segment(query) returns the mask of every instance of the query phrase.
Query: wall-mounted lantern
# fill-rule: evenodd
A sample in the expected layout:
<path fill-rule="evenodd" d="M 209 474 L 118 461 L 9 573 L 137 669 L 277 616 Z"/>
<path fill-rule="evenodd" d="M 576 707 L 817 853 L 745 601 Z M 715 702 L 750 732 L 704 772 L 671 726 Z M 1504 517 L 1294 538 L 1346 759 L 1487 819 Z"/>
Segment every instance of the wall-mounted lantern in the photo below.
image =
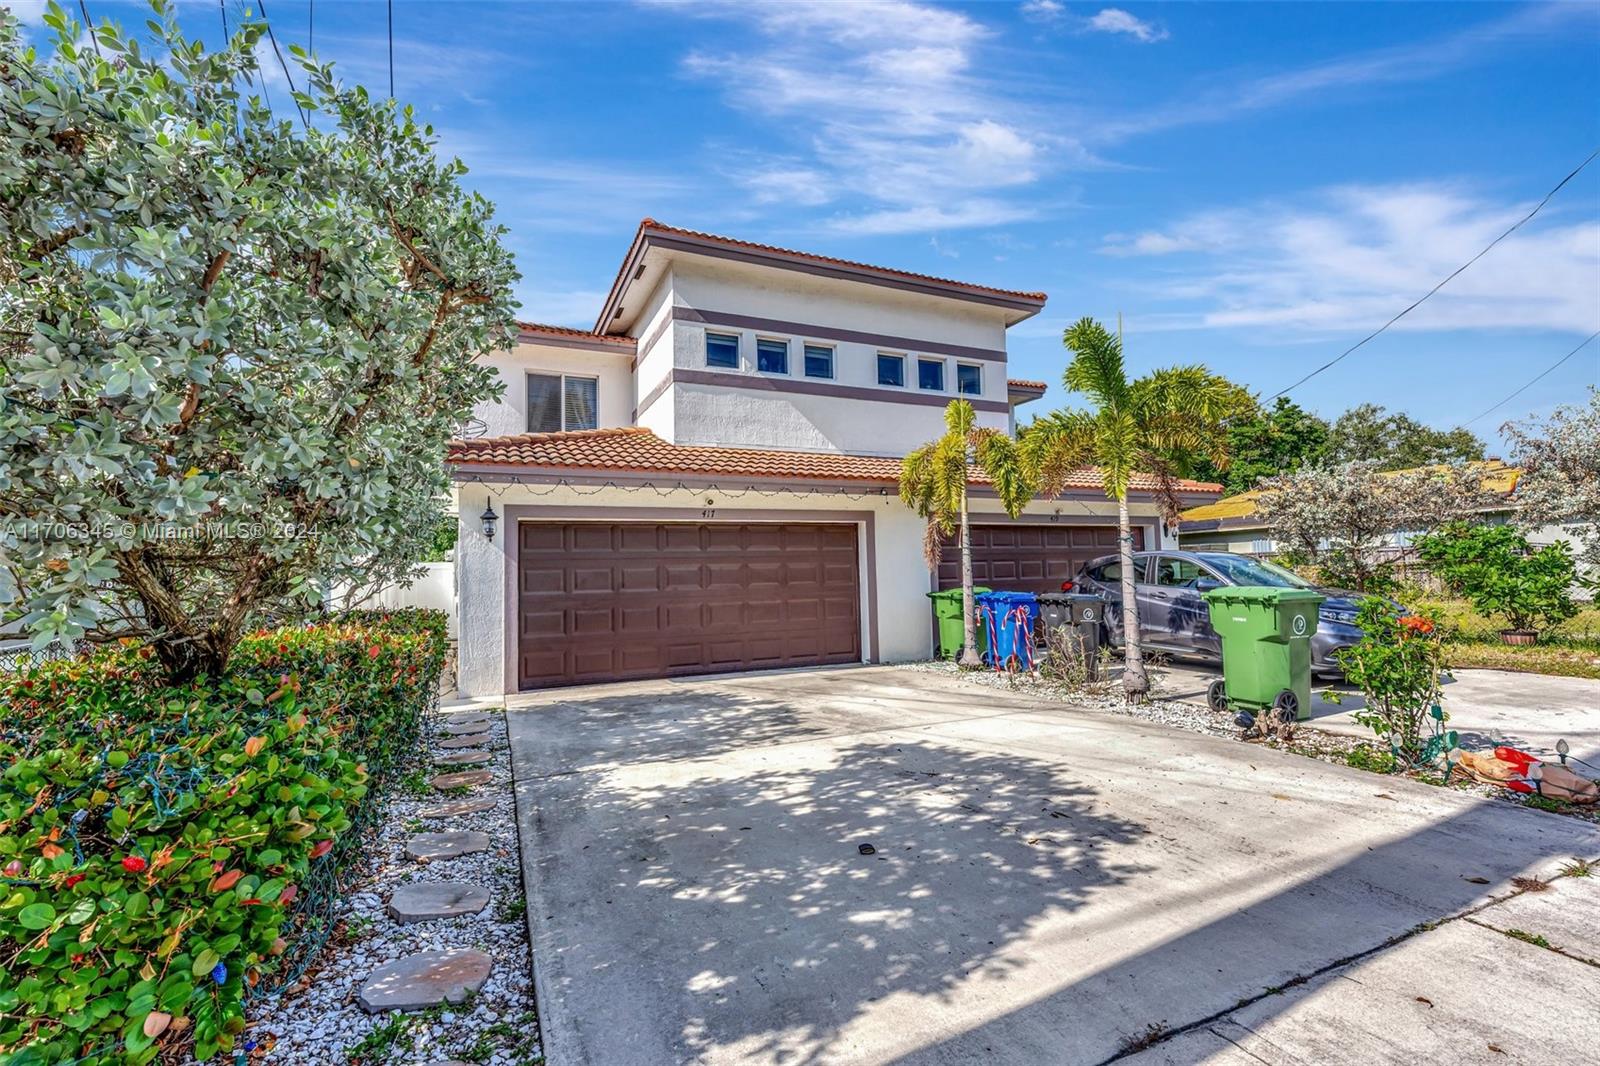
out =
<path fill-rule="evenodd" d="M 494 540 L 499 515 L 494 511 L 491 499 L 486 501 L 486 507 L 480 518 L 485 537 L 490 541 Z"/>

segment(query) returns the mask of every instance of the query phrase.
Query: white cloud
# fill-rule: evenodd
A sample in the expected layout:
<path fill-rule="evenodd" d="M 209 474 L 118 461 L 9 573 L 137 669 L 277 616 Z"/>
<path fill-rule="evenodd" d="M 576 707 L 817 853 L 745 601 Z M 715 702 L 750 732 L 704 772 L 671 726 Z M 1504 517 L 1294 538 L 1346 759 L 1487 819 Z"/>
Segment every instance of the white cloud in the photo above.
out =
<path fill-rule="evenodd" d="M 733 175 L 759 204 L 786 202 L 810 207 L 832 202 L 864 202 L 865 208 L 829 223 L 840 232 L 884 234 L 924 231 L 937 226 L 978 226 L 1030 217 L 1032 205 L 1002 199 L 1002 193 L 1035 183 L 1053 151 L 1078 161 L 1085 155 L 1029 119 L 1029 106 L 1002 97 L 994 80 L 978 73 L 990 30 L 961 11 L 903 0 L 851 3 L 806 0 L 780 4 L 720 3 L 660 6 L 691 17 L 717 17 L 746 24 L 754 40 L 693 52 L 684 60 L 688 74 L 719 83 L 735 106 L 779 123 L 790 142 L 786 152 L 752 160 Z"/>
<path fill-rule="evenodd" d="M 23 27 L 43 24 L 43 19 L 47 6 L 47 0 L 7 0 L 0 7 L 7 9 L 18 18 Z M 78 17 L 75 12 L 73 17 Z"/>
<path fill-rule="evenodd" d="M 1086 21 L 1089 29 L 1100 32 L 1125 34 L 1131 36 L 1144 43 L 1151 43 L 1165 39 L 1170 35 L 1165 29 L 1143 20 L 1124 10 L 1117 8 L 1105 8 Z"/>
<path fill-rule="evenodd" d="M 1065 6 L 1057 0 L 1027 0 L 1021 6 L 1021 11 L 1024 17 L 1039 21 L 1053 21 L 1062 17 L 1065 12 Z"/>
<path fill-rule="evenodd" d="M 1102 253 L 1126 256 L 1186 255 L 1149 292 L 1191 305 L 1171 320 L 1192 327 L 1269 327 L 1297 331 L 1347 330 L 1379 325 L 1466 262 L 1531 208 L 1532 204 L 1495 202 L 1450 185 L 1343 186 L 1321 191 L 1301 202 L 1262 204 L 1196 214 L 1164 230 L 1107 237 Z M 1590 331 L 1597 325 L 1594 292 L 1600 272 L 1600 223 L 1549 214 L 1517 231 L 1398 324 L 1395 329 L 1538 328 Z"/>

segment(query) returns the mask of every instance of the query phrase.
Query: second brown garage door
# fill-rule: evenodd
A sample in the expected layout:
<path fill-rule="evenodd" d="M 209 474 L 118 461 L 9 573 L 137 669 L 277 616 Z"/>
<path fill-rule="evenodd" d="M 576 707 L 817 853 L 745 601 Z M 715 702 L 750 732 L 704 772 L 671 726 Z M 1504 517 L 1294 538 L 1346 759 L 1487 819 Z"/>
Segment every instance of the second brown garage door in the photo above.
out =
<path fill-rule="evenodd" d="M 518 688 L 860 661 L 860 616 L 856 526 L 843 524 L 521 523 L 518 527 Z"/>
<path fill-rule="evenodd" d="M 1083 562 L 1117 551 L 1117 530 L 1115 526 L 1021 525 L 972 525 L 973 584 L 1001 590 L 1039 593 L 1060 591 L 1061 583 L 1075 576 Z M 955 543 L 949 543 L 942 551 L 938 574 L 940 589 L 960 586 L 960 549 Z M 1133 530 L 1135 551 L 1143 549 L 1143 529 L 1136 526 Z"/>

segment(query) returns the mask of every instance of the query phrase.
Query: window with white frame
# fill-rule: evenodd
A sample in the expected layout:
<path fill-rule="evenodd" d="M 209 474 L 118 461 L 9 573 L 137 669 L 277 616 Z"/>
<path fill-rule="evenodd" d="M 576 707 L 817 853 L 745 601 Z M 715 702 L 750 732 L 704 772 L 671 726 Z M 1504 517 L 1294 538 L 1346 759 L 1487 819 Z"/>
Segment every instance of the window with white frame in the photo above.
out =
<path fill-rule="evenodd" d="M 804 347 L 804 373 L 806 377 L 829 379 L 834 378 L 834 349 L 828 346 L 807 344 Z"/>
<path fill-rule="evenodd" d="M 982 368 L 979 364 L 957 363 L 957 391 L 963 395 L 977 396 L 982 394 Z"/>
<path fill-rule="evenodd" d="M 739 365 L 739 336 L 735 334 L 725 334 L 706 331 L 706 366 L 713 367 L 737 369 Z"/>
<path fill-rule="evenodd" d="M 757 338 L 757 370 L 765 373 L 788 374 L 788 356 L 789 348 L 788 341 L 768 338 Z"/>
<path fill-rule="evenodd" d="M 903 387 L 905 383 L 904 374 L 904 356 L 881 353 L 877 357 L 877 380 L 880 385 Z"/>
<path fill-rule="evenodd" d="M 529 373 L 527 377 L 527 427 L 529 432 L 547 433 L 598 428 L 597 378 L 561 374 Z"/>

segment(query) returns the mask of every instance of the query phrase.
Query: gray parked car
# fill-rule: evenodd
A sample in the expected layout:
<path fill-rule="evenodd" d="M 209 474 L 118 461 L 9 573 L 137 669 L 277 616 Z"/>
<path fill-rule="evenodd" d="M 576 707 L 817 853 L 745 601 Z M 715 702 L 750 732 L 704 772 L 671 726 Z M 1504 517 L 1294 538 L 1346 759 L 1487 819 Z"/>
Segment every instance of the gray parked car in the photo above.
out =
<path fill-rule="evenodd" d="M 1293 573 L 1272 563 L 1232 553 L 1169 550 L 1134 553 L 1135 585 L 1143 647 L 1172 655 L 1221 662 L 1220 640 L 1209 623 L 1209 611 L 1201 593 L 1222 586 L 1316 587 Z M 1360 640 L 1362 632 L 1355 623 L 1358 595 L 1341 590 L 1317 588 L 1326 598 L 1319 609 L 1318 629 L 1312 640 L 1312 670 L 1315 675 L 1337 677 L 1343 673 L 1333 653 Z M 1112 554 L 1092 560 L 1081 568 L 1072 590 L 1103 594 L 1109 601 L 1104 639 L 1116 648 L 1123 644 L 1121 613 L 1122 592 L 1120 559 Z"/>

